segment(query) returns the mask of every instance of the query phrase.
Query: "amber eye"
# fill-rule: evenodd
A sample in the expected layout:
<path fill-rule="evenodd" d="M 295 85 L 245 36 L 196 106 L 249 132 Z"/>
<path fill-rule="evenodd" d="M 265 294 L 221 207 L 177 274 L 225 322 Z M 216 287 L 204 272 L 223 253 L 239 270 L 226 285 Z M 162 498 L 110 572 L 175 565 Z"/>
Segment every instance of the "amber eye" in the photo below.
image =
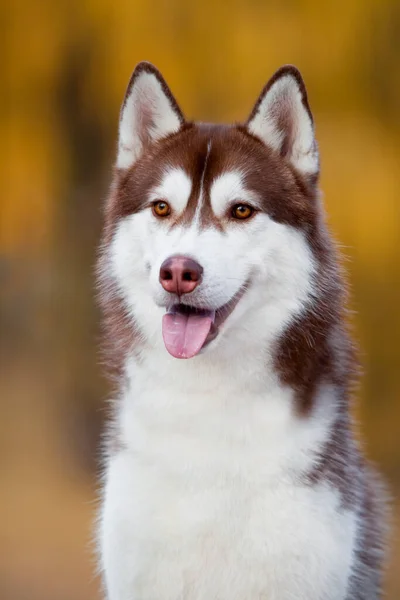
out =
<path fill-rule="evenodd" d="M 166 217 L 170 215 L 171 211 L 170 207 L 168 203 L 162 200 L 153 203 L 152 207 L 153 211 L 154 214 L 159 217 Z"/>
<path fill-rule="evenodd" d="M 232 209 L 232 217 L 236 219 L 244 220 L 249 218 L 253 215 L 254 211 L 254 210 L 251 206 L 244 204 L 236 204 Z"/>

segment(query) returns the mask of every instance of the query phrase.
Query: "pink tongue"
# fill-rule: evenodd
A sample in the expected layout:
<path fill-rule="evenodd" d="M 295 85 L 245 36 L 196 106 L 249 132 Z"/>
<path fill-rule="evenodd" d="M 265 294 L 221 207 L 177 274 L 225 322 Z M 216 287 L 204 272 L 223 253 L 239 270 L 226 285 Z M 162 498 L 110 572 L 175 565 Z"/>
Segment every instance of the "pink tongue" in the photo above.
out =
<path fill-rule="evenodd" d="M 214 320 L 214 315 L 211 311 L 198 314 L 186 314 L 179 312 L 168 313 L 163 316 L 162 329 L 163 338 L 166 348 L 170 354 L 176 358 L 182 358 L 186 359 L 191 358 L 197 354 L 203 346 L 209 333 Z"/>

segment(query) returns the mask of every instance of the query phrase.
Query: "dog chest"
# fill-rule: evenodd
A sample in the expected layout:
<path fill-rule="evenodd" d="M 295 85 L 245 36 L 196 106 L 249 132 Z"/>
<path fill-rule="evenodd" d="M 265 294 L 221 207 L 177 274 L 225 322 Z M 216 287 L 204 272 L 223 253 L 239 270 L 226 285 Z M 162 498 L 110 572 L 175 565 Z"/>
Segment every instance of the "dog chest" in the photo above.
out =
<path fill-rule="evenodd" d="M 355 527 L 355 515 L 341 510 L 338 495 L 326 484 L 308 486 L 303 476 L 313 461 L 314 452 L 324 440 L 328 422 L 296 423 L 282 398 L 282 407 L 274 412 L 274 399 L 268 399 L 262 404 L 250 397 L 235 403 L 231 398 L 231 411 L 226 411 L 225 401 L 215 398 L 214 410 L 196 411 L 182 409 L 188 404 L 175 397 L 158 405 L 159 411 L 153 411 L 151 399 L 143 397 L 123 414 L 126 448 L 110 459 L 105 495 L 103 518 L 104 560 L 112 561 L 116 566 L 107 570 L 118 574 L 118 581 L 128 579 L 126 585 L 143 600 L 188 598 L 201 600 L 216 597 L 235 599 L 273 597 L 274 590 L 287 586 L 287 595 L 278 598 L 340 598 L 337 592 L 343 589 L 350 569 Z M 302 584 L 308 595 L 294 596 L 298 583 L 307 581 L 313 572 L 312 587 Z M 321 595 L 334 583 L 336 595 Z M 107 548 L 113 549 L 109 557 Z"/>

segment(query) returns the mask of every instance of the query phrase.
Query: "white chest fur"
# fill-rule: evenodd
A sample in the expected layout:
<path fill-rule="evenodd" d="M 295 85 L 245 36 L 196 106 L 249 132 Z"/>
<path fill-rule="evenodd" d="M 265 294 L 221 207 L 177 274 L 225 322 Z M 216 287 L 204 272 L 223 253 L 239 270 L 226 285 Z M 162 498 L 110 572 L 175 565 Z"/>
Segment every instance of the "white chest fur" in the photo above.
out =
<path fill-rule="evenodd" d="M 325 440 L 333 417 L 334 391 L 329 388 L 322 389 L 315 414 L 311 418 L 300 419 L 294 415 L 291 390 L 280 386 L 271 377 L 269 383 L 232 378 L 223 385 L 215 379 L 212 367 L 206 372 L 196 369 L 197 381 L 187 377 L 187 367 L 175 361 L 173 372 L 160 379 L 149 365 L 136 369 L 122 400 L 119 424 L 123 449 L 108 460 L 100 537 L 102 562 L 109 600 L 289 600 L 338 600 L 345 599 L 356 528 L 355 515 L 340 508 L 339 496 L 326 482 L 313 487 L 305 483 L 304 474 L 311 468 L 315 455 Z"/>

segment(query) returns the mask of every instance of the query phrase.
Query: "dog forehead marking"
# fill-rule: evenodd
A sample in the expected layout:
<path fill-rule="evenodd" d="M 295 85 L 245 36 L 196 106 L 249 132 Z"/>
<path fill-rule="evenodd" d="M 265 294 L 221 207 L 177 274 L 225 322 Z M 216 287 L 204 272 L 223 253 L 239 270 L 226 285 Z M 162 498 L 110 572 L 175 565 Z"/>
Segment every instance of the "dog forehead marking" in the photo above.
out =
<path fill-rule="evenodd" d="M 178 213 L 182 213 L 185 209 L 188 203 L 192 189 L 192 181 L 186 172 L 181 168 L 171 168 L 166 170 L 159 184 L 150 194 L 151 200 L 162 199 L 166 200 L 171 205 L 172 209 Z"/>
<path fill-rule="evenodd" d="M 207 144 L 207 152 L 205 157 L 204 164 L 201 175 L 200 179 L 200 183 L 199 194 L 197 205 L 193 220 L 196 226 L 199 226 L 200 222 L 200 217 L 204 203 L 204 181 L 206 172 L 212 144 L 210 139 Z"/>
<path fill-rule="evenodd" d="M 249 190 L 245 186 L 243 181 L 244 177 L 242 172 L 238 170 L 223 173 L 214 180 L 211 186 L 210 193 L 210 199 L 212 210 L 217 217 L 221 217 L 231 203 L 236 201 L 239 202 L 250 202 L 253 196 Z"/>

